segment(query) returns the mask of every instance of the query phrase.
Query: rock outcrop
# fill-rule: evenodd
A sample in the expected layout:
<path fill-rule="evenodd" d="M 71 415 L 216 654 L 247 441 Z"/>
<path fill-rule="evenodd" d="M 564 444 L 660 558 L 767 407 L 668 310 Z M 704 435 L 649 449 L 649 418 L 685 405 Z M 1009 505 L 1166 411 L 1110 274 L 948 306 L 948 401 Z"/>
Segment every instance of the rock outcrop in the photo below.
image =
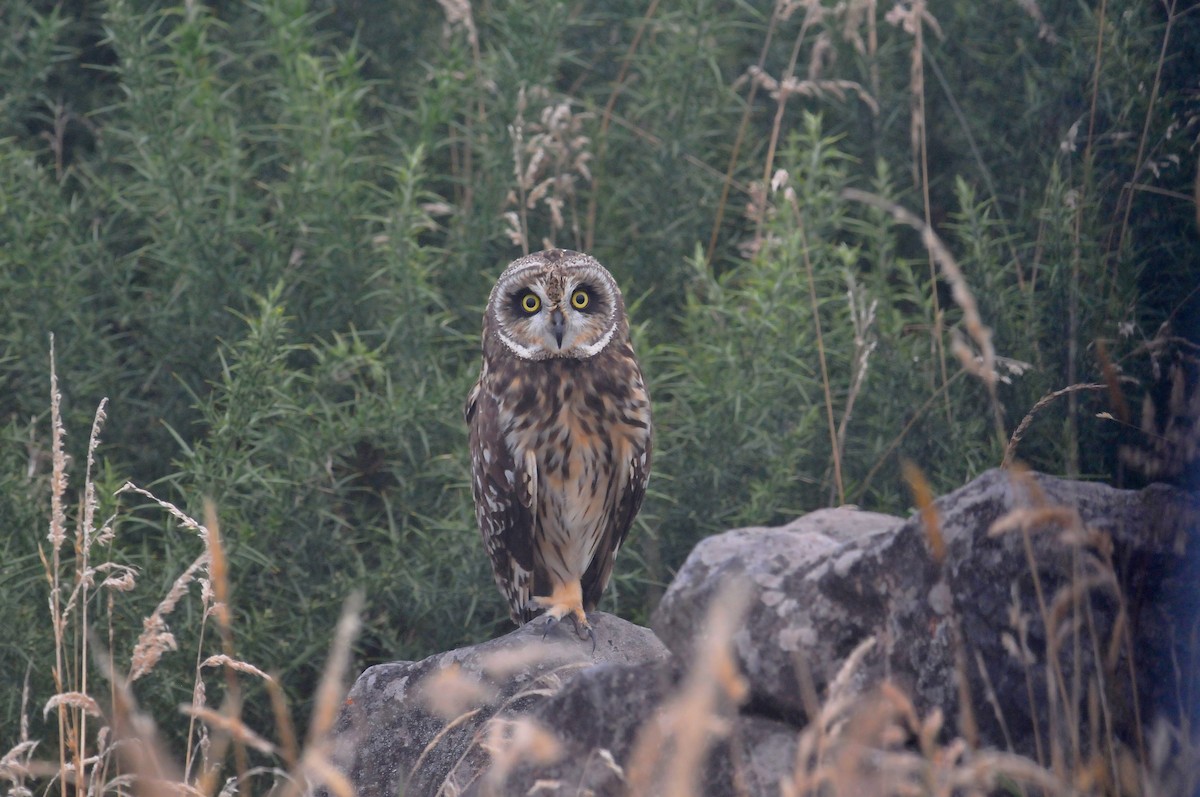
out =
<path fill-rule="evenodd" d="M 371 667 L 357 680 L 338 723 L 335 756 L 363 797 L 439 794 L 656 794 L 667 783 L 689 782 L 692 791 L 707 794 L 780 794 L 782 780 L 800 787 L 830 778 L 872 778 L 895 785 L 918 769 L 986 783 L 1000 774 L 1048 790 L 1090 761 L 1120 761 L 1124 750 L 1144 750 L 1150 726 L 1158 720 L 1198 722 L 1197 705 L 1181 705 L 1181 684 L 1200 683 L 1194 636 L 1200 616 L 1200 498 L 1162 485 L 1135 492 L 1048 477 L 991 471 L 909 520 L 844 508 L 814 512 L 782 527 L 737 529 L 701 541 L 680 570 L 652 619 L 653 632 L 602 613 L 595 614 L 596 650 L 560 626 L 545 641 L 540 620 L 493 641 L 426 659 Z"/>
<path fill-rule="evenodd" d="M 372 666 L 361 675 L 349 693 L 338 724 L 334 755 L 354 782 L 358 797 L 393 797 L 398 794 L 468 793 L 499 747 L 526 741 L 502 737 L 515 728 L 500 723 L 536 713 L 555 713 L 554 706 L 569 701 L 573 707 L 592 698 L 587 716 L 612 732 L 631 732 L 657 702 L 622 683 L 631 668 L 667 674 L 670 654 L 651 631 L 600 611 L 590 616 L 597 641 L 596 647 L 574 637 L 572 629 L 564 623 L 543 638 L 544 622 L 534 622 L 489 642 L 432 656 L 419 662 L 401 662 Z M 494 727 L 501 736 L 493 738 L 485 731 Z M 598 696 L 606 696 L 605 706 L 599 705 Z M 535 746 L 541 737 L 527 740 Z"/>

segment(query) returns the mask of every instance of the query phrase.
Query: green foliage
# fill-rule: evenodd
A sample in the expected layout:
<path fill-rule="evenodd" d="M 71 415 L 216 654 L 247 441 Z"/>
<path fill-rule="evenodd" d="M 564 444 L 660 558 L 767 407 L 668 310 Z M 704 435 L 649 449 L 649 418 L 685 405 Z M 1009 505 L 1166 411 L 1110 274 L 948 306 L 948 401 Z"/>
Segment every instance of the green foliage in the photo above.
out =
<path fill-rule="evenodd" d="M 893 513 L 909 506 L 898 458 L 917 462 L 937 491 L 950 490 L 1003 457 L 991 395 L 951 351 L 964 312 L 919 236 L 878 207 L 845 198 L 856 187 L 927 218 L 955 258 L 1003 357 L 997 394 L 1004 437 L 1046 392 L 1100 378 L 1095 340 L 1135 376 L 1149 369 L 1121 328 L 1149 336 L 1168 317 L 1186 333 L 1200 271 L 1188 150 L 1199 126 L 1196 53 L 1181 44 L 1200 17 L 1180 15 L 1160 66 L 1166 11 L 1140 2 L 1109 2 L 1104 20 L 1087 4 L 1010 4 L 942 3 L 923 27 L 924 84 L 912 81 L 913 33 L 854 2 L 779 15 L 742 3 L 477 3 L 472 16 L 447 18 L 434 4 L 409 2 L 182 4 L 121 0 L 74 8 L 17 0 L 0 9 L 0 318 L 0 525 L 0 600 L 15 631 L 0 643 L 0 728 L 15 728 L 23 663 L 48 656 L 38 543 L 46 532 L 48 337 L 54 332 L 67 429 L 76 460 L 100 397 L 110 398 L 99 480 L 110 493 L 129 478 L 200 518 L 205 496 L 214 499 L 231 556 L 238 655 L 277 670 L 303 710 L 342 600 L 357 587 L 368 596 L 358 666 L 474 641 L 508 627 L 473 525 L 461 405 L 478 367 L 479 311 L 500 268 L 520 252 L 512 236 L 589 248 L 624 285 L 654 402 L 657 442 L 651 493 L 618 569 L 611 607 L 640 622 L 697 539 L 733 525 L 773 523 L 842 500 Z M 144 618 L 198 551 L 172 520 L 124 496 L 112 558 L 142 570 L 142 585 L 114 615 L 114 649 L 128 652 Z M 1092 418 L 1106 403 L 1090 394 L 1054 403 L 1040 413 L 1017 453 L 1038 469 L 1100 477 L 1114 473 L 1113 430 Z M 170 713 L 196 649 L 169 654 L 140 697 Z M 547 125 L 565 108 L 570 156 L 558 162 Z M 195 606 L 171 619 L 177 638 L 201 645 Z M 921 98 L 927 158 L 912 149 L 913 109 Z M 554 164 L 522 186 L 520 175 L 537 158 Z M 534 182 L 557 177 L 551 194 L 534 196 Z M 43 705 L 51 686 L 43 674 L 33 703 Z"/>
<path fill-rule="evenodd" d="M 840 353 L 853 352 L 853 332 L 844 303 L 845 277 L 856 253 L 837 239 L 844 226 L 843 207 L 835 192 L 846 180 L 844 161 L 833 139 L 822 137 L 816 117 L 809 117 L 803 135 L 793 141 L 787 156 L 796 184 L 802 187 L 803 227 L 787 204 L 781 204 L 757 254 L 719 277 L 705 264 L 702 251 L 693 256 L 694 276 L 682 316 L 679 345 L 672 347 L 662 364 L 672 376 L 664 385 L 667 401 L 659 400 L 660 470 L 671 485 L 671 492 L 696 498 L 676 505 L 664 519 L 666 527 L 710 529 L 740 524 L 776 522 L 823 503 L 827 494 L 815 488 L 828 478 L 827 432 L 806 261 L 813 263 L 821 305 L 821 324 L 832 336 L 825 344 Z M 671 551 L 670 561 L 680 561 L 687 549 Z M 672 541 L 688 548 L 696 539 L 683 537 Z M 834 370 L 846 372 L 852 363 L 838 361 Z"/>

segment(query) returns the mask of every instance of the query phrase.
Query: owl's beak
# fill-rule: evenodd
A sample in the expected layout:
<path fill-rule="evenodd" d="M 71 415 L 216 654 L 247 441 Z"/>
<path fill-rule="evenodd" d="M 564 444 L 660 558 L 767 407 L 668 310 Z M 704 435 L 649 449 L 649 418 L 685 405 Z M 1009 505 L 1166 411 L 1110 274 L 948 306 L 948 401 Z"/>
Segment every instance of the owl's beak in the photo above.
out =
<path fill-rule="evenodd" d="M 550 314 L 551 329 L 559 347 L 561 348 L 565 330 L 565 317 L 563 312 L 558 309 L 554 309 Z"/>

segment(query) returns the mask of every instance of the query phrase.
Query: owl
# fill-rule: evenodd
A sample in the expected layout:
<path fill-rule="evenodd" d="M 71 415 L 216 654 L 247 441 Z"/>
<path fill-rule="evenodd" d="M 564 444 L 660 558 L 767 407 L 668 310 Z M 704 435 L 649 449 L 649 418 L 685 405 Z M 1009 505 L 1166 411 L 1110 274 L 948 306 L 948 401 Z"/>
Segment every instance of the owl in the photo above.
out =
<path fill-rule="evenodd" d="M 551 249 L 514 260 L 499 278 L 491 292 L 483 319 L 481 373 L 464 406 L 470 441 L 473 495 L 477 521 L 499 589 L 508 601 L 512 618 L 519 626 L 544 613 L 549 617 L 547 629 L 562 619 L 571 619 L 578 636 L 596 641 L 585 612 L 596 608 L 613 572 L 615 558 L 643 501 L 650 469 L 652 445 L 651 402 L 632 346 L 622 294 L 610 273 L 591 256 L 567 250 Z"/>

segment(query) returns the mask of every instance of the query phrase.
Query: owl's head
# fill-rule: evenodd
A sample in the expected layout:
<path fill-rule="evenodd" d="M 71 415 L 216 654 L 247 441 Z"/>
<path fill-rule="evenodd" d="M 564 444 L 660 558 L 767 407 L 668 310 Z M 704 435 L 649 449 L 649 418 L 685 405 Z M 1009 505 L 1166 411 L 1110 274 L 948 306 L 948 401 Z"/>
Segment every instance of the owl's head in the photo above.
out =
<path fill-rule="evenodd" d="M 485 315 L 485 334 L 493 334 L 518 358 L 528 360 L 559 358 L 587 359 L 604 350 L 615 338 L 627 337 L 627 324 L 622 296 L 611 274 L 591 256 L 568 250 L 550 249 L 517 259 L 503 272 L 492 290 Z"/>

